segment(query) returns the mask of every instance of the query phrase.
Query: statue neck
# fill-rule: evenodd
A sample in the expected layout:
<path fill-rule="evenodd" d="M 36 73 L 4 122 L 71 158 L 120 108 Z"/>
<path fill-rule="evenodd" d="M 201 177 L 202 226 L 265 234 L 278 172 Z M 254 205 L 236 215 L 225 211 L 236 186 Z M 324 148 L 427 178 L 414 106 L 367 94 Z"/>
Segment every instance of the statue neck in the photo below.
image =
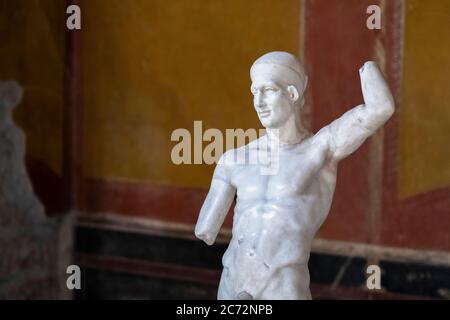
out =
<path fill-rule="evenodd" d="M 267 128 L 266 130 L 268 134 L 269 139 L 274 139 L 278 140 L 282 144 L 297 144 L 304 140 L 311 133 L 305 128 L 304 128 L 300 121 L 295 121 L 297 120 L 293 118 L 288 120 L 285 124 L 279 128 Z"/>

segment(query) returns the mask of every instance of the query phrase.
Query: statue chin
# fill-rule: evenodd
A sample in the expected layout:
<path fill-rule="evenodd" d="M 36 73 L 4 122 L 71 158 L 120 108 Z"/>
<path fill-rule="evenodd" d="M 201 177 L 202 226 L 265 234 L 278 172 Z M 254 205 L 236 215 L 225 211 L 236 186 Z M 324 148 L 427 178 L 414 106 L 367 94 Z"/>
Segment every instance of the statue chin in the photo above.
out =
<path fill-rule="evenodd" d="M 261 121 L 262 126 L 266 129 L 273 129 L 275 128 L 271 125 Z"/>
<path fill-rule="evenodd" d="M 273 119 L 266 118 L 262 119 L 260 117 L 260 122 L 265 129 L 275 129 L 279 127 L 275 124 Z"/>

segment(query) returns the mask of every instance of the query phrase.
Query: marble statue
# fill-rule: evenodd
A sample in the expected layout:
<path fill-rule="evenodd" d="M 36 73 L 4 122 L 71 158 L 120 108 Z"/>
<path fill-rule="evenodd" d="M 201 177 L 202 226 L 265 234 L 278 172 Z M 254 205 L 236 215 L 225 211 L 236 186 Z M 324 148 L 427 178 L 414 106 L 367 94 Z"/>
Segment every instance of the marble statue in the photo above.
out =
<path fill-rule="evenodd" d="M 0 219 L 0 226 L 2 226 L 2 222 L 6 215 L 6 206 L 13 206 L 18 210 L 17 215 L 21 214 L 24 222 L 40 223 L 45 220 L 45 210 L 34 192 L 25 167 L 25 150 L 26 140 L 24 131 L 16 125 L 13 120 L 12 113 L 14 109 L 19 103 L 23 95 L 23 88 L 15 81 L 11 80 L 9 81 L 0 81 L 0 205 L 2 216 Z"/>
<path fill-rule="evenodd" d="M 201 209 L 194 234 L 209 245 L 213 244 L 227 213 L 236 197 L 231 240 L 222 260 L 223 268 L 218 291 L 218 299 L 310 299 L 308 262 L 313 238 L 329 213 L 335 188 L 338 162 L 353 152 L 391 117 L 394 111 L 394 100 L 389 88 L 377 64 L 371 61 L 365 63 L 359 70 L 364 103 L 355 107 L 313 135 L 302 126 L 300 109 L 303 105 L 303 97 L 307 84 L 307 77 L 301 64 L 294 55 L 284 52 L 270 52 L 256 60 L 250 70 L 255 109 L 262 125 L 266 128 L 267 134 L 240 148 L 229 150 L 222 155 L 215 169 L 209 192 Z M 279 150 L 274 161 L 278 161 L 278 171 L 273 174 L 261 174 L 260 167 L 268 164 L 248 163 L 239 160 L 254 153 L 269 152 L 273 141 Z"/>
<path fill-rule="evenodd" d="M 13 118 L 13 112 L 20 102 L 25 91 L 15 80 L 0 81 L 0 254 L 0 300 L 11 299 L 71 299 L 74 291 L 68 290 L 67 283 L 68 275 L 66 271 L 68 266 L 72 264 L 73 248 L 73 234 L 75 219 L 75 211 L 60 214 L 48 218 L 44 206 L 35 192 L 26 165 L 26 134 L 15 122 Z M 26 107 L 32 108 L 33 104 L 29 101 Z M 43 125 L 35 122 L 36 128 Z"/>

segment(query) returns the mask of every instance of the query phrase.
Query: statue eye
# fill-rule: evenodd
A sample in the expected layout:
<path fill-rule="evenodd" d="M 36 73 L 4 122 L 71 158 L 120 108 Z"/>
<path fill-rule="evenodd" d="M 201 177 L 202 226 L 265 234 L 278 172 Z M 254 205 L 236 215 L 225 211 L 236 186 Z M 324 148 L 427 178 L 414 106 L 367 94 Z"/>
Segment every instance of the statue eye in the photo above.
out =
<path fill-rule="evenodd" d="M 271 93 L 275 91 L 275 89 L 271 87 L 266 87 L 265 89 L 264 87 L 264 92 Z"/>

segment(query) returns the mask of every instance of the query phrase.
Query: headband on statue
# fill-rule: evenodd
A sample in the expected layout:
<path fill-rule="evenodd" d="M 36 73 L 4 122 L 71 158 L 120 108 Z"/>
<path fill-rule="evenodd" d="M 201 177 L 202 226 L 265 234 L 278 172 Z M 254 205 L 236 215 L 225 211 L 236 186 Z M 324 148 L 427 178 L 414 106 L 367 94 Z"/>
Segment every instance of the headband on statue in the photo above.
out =
<path fill-rule="evenodd" d="M 307 77 L 302 66 L 295 56 L 286 52 L 270 52 L 257 59 L 253 64 L 250 70 L 250 75 L 252 80 L 256 74 L 261 74 L 263 73 L 271 75 L 274 79 L 280 79 L 283 83 L 294 85 L 302 96 L 307 84 Z"/>

